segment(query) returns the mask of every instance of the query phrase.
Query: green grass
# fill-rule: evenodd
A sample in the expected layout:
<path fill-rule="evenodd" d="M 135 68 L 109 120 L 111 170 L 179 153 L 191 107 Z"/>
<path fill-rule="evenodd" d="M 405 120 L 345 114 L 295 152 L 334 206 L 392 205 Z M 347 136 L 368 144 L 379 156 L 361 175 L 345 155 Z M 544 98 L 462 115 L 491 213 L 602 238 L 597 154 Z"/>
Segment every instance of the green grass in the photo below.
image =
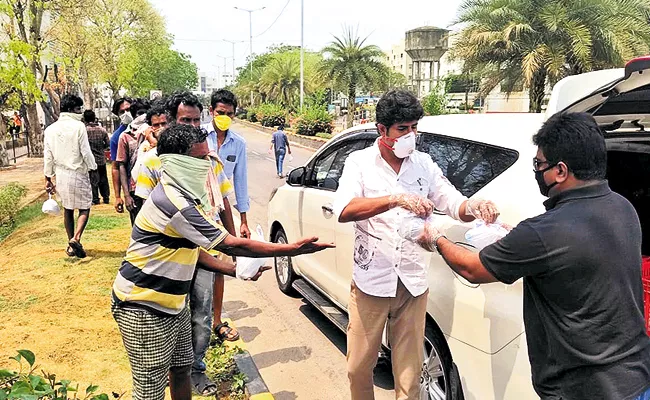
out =
<path fill-rule="evenodd" d="M 39 301 L 38 297 L 31 295 L 21 301 L 5 299 L 7 298 L 0 296 L 0 313 L 7 311 L 23 310 L 28 308 Z"/>
<path fill-rule="evenodd" d="M 44 218 L 46 216 L 42 211 L 42 202 L 38 201 L 21 209 L 16 216 L 13 224 L 8 224 L 0 225 L 0 241 L 4 240 L 8 236 L 15 230 L 24 225 L 28 223 L 36 220 L 40 218 Z"/>
<path fill-rule="evenodd" d="M 330 139 L 334 136 L 332 134 L 326 133 L 318 133 L 314 136 L 325 139 Z"/>
<path fill-rule="evenodd" d="M 121 216 L 94 215 L 93 216 L 92 211 L 85 231 L 105 230 L 109 230 L 121 227 L 125 224 L 127 220 Z"/>

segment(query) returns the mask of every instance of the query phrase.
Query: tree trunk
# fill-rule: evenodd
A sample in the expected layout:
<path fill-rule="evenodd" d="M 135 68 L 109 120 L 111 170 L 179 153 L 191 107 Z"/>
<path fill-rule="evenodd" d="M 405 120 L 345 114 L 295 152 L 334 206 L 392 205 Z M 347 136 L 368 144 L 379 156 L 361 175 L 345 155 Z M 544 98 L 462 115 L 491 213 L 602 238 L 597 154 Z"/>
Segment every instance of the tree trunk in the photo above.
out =
<path fill-rule="evenodd" d="M 356 105 L 356 82 L 351 82 L 348 87 L 348 108 L 347 129 L 353 126 L 354 119 L 355 115 Z"/>
<path fill-rule="evenodd" d="M 7 135 L 7 124 L 4 118 L 0 116 L 0 167 L 8 166 L 10 163 L 9 156 L 5 146 Z"/>
<path fill-rule="evenodd" d="M 529 112 L 534 113 L 540 113 L 542 110 L 542 104 L 544 99 L 546 86 L 546 81 L 547 73 L 545 69 L 540 69 L 533 74 L 529 91 L 529 97 L 530 103 L 529 108 Z"/>
<path fill-rule="evenodd" d="M 43 131 L 38 118 L 37 105 L 34 103 L 26 106 L 26 115 L 25 128 L 28 133 L 28 137 L 31 157 L 43 157 L 44 152 L 43 135 Z"/>

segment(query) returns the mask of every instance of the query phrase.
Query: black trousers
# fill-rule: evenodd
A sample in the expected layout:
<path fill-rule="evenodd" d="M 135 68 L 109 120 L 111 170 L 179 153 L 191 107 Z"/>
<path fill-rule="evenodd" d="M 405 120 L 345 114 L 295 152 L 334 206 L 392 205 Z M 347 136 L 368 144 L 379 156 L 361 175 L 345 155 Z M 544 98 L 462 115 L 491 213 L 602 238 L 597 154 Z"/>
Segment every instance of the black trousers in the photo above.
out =
<path fill-rule="evenodd" d="M 99 196 L 100 194 L 105 203 L 109 202 L 110 193 L 110 189 L 109 182 L 107 176 L 107 170 L 106 165 L 98 165 L 97 170 L 89 172 L 91 185 L 92 189 L 92 200 L 95 204 L 99 203 Z"/>

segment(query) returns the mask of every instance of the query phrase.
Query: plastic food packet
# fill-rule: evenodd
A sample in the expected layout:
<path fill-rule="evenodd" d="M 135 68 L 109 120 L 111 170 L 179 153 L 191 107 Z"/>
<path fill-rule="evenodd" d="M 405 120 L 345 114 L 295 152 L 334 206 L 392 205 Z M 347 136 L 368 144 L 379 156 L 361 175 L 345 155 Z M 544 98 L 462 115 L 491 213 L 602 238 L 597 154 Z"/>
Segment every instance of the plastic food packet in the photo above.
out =
<path fill-rule="evenodd" d="M 465 237 L 468 243 L 480 250 L 491 244 L 492 244 L 506 236 L 509 232 L 508 225 L 505 226 L 498 221 L 493 224 L 487 224 L 483 221 L 477 221 L 475 227 L 466 232 Z"/>
<path fill-rule="evenodd" d="M 433 214 L 426 219 L 421 218 L 414 214 L 410 213 L 402 219 L 399 229 L 399 234 L 402 238 L 418 244 L 423 250 L 434 253 L 435 249 L 433 242 L 438 231 L 435 227 L 434 221 L 435 217 Z"/>
<path fill-rule="evenodd" d="M 52 199 L 52 195 L 50 194 L 49 193 L 49 198 L 44 203 L 42 207 L 42 212 L 45 213 L 56 216 L 60 214 L 60 207 L 56 201 L 56 200 Z"/>
<path fill-rule="evenodd" d="M 259 258 L 239 257 L 238 255 L 236 265 L 236 277 L 243 280 L 250 279 L 256 275 L 261 267 L 265 266 L 270 260 L 269 258 Z M 266 242 L 263 231 L 260 225 L 257 225 L 255 232 L 252 233 L 251 240 L 255 240 L 263 242 Z"/>

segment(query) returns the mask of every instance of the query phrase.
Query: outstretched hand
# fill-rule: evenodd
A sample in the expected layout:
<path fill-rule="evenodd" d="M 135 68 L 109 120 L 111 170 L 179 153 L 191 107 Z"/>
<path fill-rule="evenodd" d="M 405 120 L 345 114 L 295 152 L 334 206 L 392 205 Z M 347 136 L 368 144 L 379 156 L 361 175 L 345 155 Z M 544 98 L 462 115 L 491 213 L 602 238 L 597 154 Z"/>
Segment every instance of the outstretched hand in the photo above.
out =
<path fill-rule="evenodd" d="M 258 271 L 252 278 L 246 279 L 244 280 L 256 281 L 262 276 L 263 272 L 264 272 L 271 269 L 271 267 L 269 266 L 262 266 Z"/>
<path fill-rule="evenodd" d="M 310 254 L 335 247 L 334 243 L 318 243 L 318 237 L 303 238 L 292 245 L 296 248 L 295 249 L 290 256 L 295 256 L 305 254 Z"/>

